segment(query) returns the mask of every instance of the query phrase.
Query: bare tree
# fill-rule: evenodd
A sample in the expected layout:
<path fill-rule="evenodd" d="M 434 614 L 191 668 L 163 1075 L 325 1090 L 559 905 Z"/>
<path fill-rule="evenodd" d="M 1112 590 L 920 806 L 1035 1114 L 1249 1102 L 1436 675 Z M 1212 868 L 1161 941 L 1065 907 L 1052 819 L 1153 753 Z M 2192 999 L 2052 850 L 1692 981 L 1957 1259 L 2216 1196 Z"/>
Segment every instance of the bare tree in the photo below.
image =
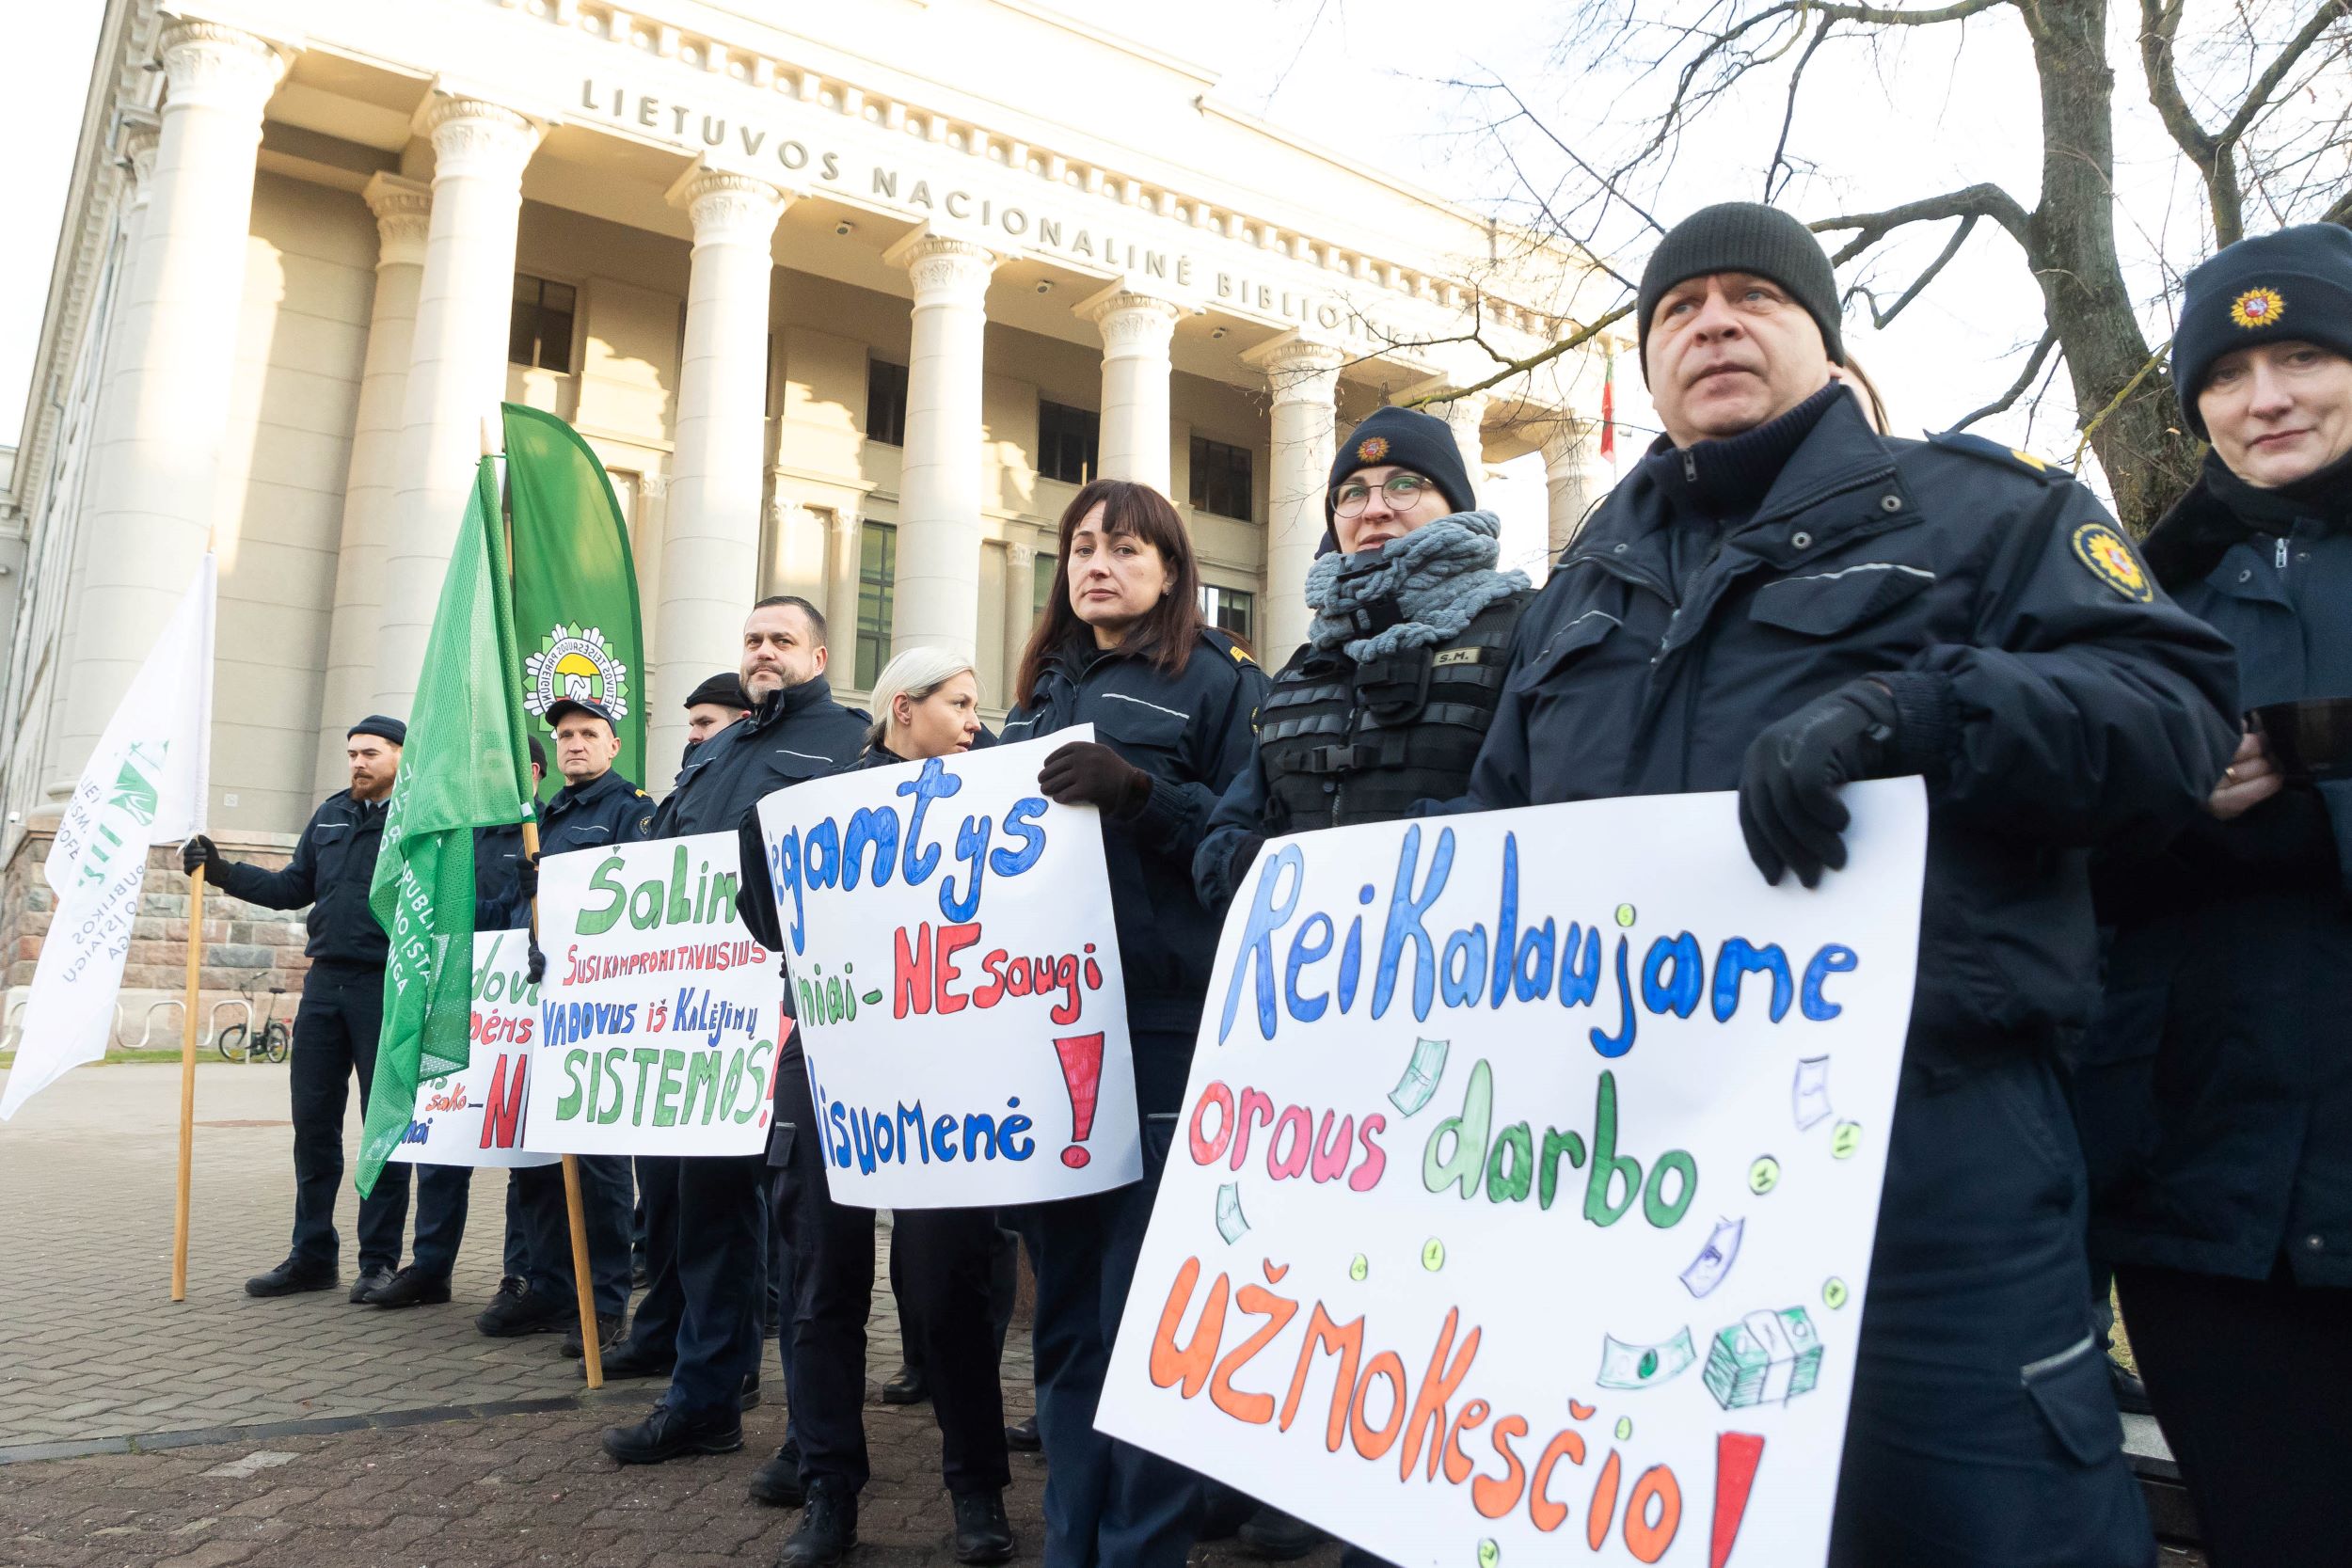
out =
<path fill-rule="evenodd" d="M 1934 5 L 1831 3 L 1827 0 L 1565 0 L 1559 55 L 1574 83 L 1609 91 L 1613 105 L 1649 104 L 1639 130 L 1613 158 L 1573 146 L 1506 76 L 1458 84 L 1486 98 L 1486 127 L 1530 227 L 1593 251 L 1636 246 L 1685 137 L 1708 113 L 1776 94 L 1779 135 L 1761 169 L 1761 198 L 1780 201 L 1797 180 L 1834 162 L 1804 157 L 1797 135 L 1800 103 L 1829 89 L 1816 67 L 1839 53 L 1895 73 L 1904 42 L 1932 33 L 1967 47 L 1972 22 L 2015 19 L 2027 42 L 2015 70 L 2031 71 L 2040 106 L 2040 190 L 2028 200 L 1988 180 L 1877 209 L 1810 217 L 1841 268 L 1861 274 L 1846 290 L 1883 328 L 1926 293 L 1976 235 L 2003 235 L 2038 285 L 2043 311 L 2020 374 L 1963 424 L 2005 411 L 2027 395 L 2054 351 L 2070 386 L 2083 442 L 2097 454 L 2123 521 L 2143 531 L 2195 477 L 2201 449 L 2180 429 L 2161 342 L 2147 330 L 2154 297 L 2136 297 L 2118 248 L 2116 182 L 2117 80 L 2109 59 L 2110 35 L 2136 37 L 2147 99 L 2201 187 L 2204 214 L 2186 241 L 2169 228 L 2156 246 L 2166 291 L 2209 248 L 2240 238 L 2254 209 L 2260 229 L 2319 218 L 2352 223 L 2352 0 L 2210 0 L 2211 18 L 2190 28 L 2187 0 L 1959 0 Z M 1935 257 L 1896 291 L 1873 281 L 1884 250 L 1920 225 L 1952 226 Z"/>

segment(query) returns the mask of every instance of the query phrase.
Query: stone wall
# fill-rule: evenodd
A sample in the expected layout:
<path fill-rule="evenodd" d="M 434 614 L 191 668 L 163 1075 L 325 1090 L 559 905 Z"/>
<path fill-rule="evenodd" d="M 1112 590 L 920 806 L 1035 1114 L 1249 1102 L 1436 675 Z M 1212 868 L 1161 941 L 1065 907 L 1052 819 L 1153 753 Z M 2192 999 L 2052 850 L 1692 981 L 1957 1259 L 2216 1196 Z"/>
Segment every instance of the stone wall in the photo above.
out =
<path fill-rule="evenodd" d="M 302 911 L 267 911 L 208 888 L 204 902 L 199 985 L 199 1038 L 209 1045 L 212 1025 L 229 1025 L 243 1018 L 241 1003 L 247 987 L 257 1011 L 268 1005 L 271 988 L 282 988 L 276 1015 L 290 1022 L 308 964 Z M 125 974 L 113 1046 L 118 1050 L 178 1045 L 179 1006 L 154 1007 L 166 998 L 176 1004 L 183 992 L 190 881 L 181 871 L 176 847 L 151 849 Z M 20 836 L 0 874 L 0 1048 L 11 1047 L 53 915 L 56 896 L 40 872 L 54 834 L 44 826 Z M 287 863 L 295 840 L 284 834 L 215 834 L 215 843 L 231 858 L 276 869 Z"/>

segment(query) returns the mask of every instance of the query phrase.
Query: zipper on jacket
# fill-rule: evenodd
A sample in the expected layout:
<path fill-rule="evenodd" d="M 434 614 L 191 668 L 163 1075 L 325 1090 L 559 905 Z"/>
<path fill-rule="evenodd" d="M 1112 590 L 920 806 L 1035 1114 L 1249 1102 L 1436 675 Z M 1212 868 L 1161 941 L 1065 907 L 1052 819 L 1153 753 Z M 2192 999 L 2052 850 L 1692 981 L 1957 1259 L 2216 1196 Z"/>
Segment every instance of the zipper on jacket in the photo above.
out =
<path fill-rule="evenodd" d="M 2274 563 L 2276 568 L 2282 570 L 2287 567 L 2289 552 L 2288 540 L 2282 536 L 2277 542 Z"/>

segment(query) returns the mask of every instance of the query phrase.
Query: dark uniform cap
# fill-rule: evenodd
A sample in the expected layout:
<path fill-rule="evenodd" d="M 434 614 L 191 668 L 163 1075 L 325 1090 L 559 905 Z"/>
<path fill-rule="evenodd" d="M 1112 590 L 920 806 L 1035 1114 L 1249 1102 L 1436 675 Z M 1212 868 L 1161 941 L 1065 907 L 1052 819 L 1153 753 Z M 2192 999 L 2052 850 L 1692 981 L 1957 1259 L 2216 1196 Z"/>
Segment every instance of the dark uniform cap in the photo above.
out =
<path fill-rule="evenodd" d="M 405 746 L 406 730 L 404 721 L 380 715 L 372 715 L 355 723 L 347 732 L 347 739 L 364 734 L 377 736 L 396 746 Z"/>
<path fill-rule="evenodd" d="M 617 725 L 611 711 L 603 704 L 584 699 L 562 698 L 549 705 L 543 717 L 551 730 L 568 711 L 579 711 L 602 720 L 617 734 Z"/>
<path fill-rule="evenodd" d="M 538 736 L 534 735 L 526 736 L 528 749 L 532 764 L 544 774 L 548 766 L 544 749 Z"/>
<path fill-rule="evenodd" d="M 1840 329 L 1841 310 L 1834 269 L 1819 240 L 1798 218 L 1760 203 L 1733 201 L 1704 208 L 1682 220 L 1663 236 L 1646 262 L 1638 291 L 1638 334 L 1645 384 L 1647 380 L 1646 344 L 1658 305 L 1667 291 L 1691 278 L 1724 272 L 1747 273 L 1777 282 L 1817 322 L 1830 361 L 1842 366 L 1846 362 Z"/>
<path fill-rule="evenodd" d="M 2221 250 L 2187 274 L 2172 350 L 2172 373 L 2186 422 L 2200 438 L 2207 434 L 2196 402 L 2217 360 L 2236 349 L 2281 341 L 2306 341 L 2352 358 L 2352 228 L 2315 222 L 2283 229 L 2271 234 L 2242 240 Z"/>
<path fill-rule="evenodd" d="M 747 711 L 754 706 L 743 689 L 739 673 L 729 672 L 712 675 L 701 682 L 688 696 L 683 705 L 689 708 L 706 704 L 709 704 Z"/>

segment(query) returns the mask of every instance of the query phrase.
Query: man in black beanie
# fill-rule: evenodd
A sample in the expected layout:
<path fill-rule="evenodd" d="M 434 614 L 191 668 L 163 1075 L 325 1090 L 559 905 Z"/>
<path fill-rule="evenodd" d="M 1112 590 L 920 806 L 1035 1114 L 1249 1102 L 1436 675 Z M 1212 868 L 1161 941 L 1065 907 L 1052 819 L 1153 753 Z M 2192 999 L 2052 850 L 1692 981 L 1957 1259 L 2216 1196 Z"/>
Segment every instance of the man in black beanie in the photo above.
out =
<path fill-rule="evenodd" d="M 1982 1564 L 2153 1568 L 2155 1551 L 2091 1329 L 2085 1245 L 2086 1178 L 2057 1066 L 2086 1021 L 2097 980 L 2086 862 L 2095 847 L 2159 843 L 2198 814 L 2235 739 L 2230 645 L 2164 597 L 2097 499 L 2059 470 L 1967 435 L 1902 441 L 1880 435 L 1844 385 L 1834 274 L 1817 241 L 1792 219 L 1758 206 L 1711 207 L 1664 236 L 1640 286 L 1645 371 L 1665 434 L 1593 515 L 1519 624 L 1497 709 L 1472 773 L 1470 804 L 1485 809 L 1636 795 L 1731 791 L 1750 860 L 1770 882 L 1812 885 L 1848 865 L 1842 785 L 1858 779 L 1919 775 L 1930 816 L 1913 1006 L 1860 1323 L 1851 1311 L 1816 1313 L 1828 1354 L 1851 1356 L 1854 1378 L 1832 1526 L 1828 1568 L 1979 1568 Z"/>

